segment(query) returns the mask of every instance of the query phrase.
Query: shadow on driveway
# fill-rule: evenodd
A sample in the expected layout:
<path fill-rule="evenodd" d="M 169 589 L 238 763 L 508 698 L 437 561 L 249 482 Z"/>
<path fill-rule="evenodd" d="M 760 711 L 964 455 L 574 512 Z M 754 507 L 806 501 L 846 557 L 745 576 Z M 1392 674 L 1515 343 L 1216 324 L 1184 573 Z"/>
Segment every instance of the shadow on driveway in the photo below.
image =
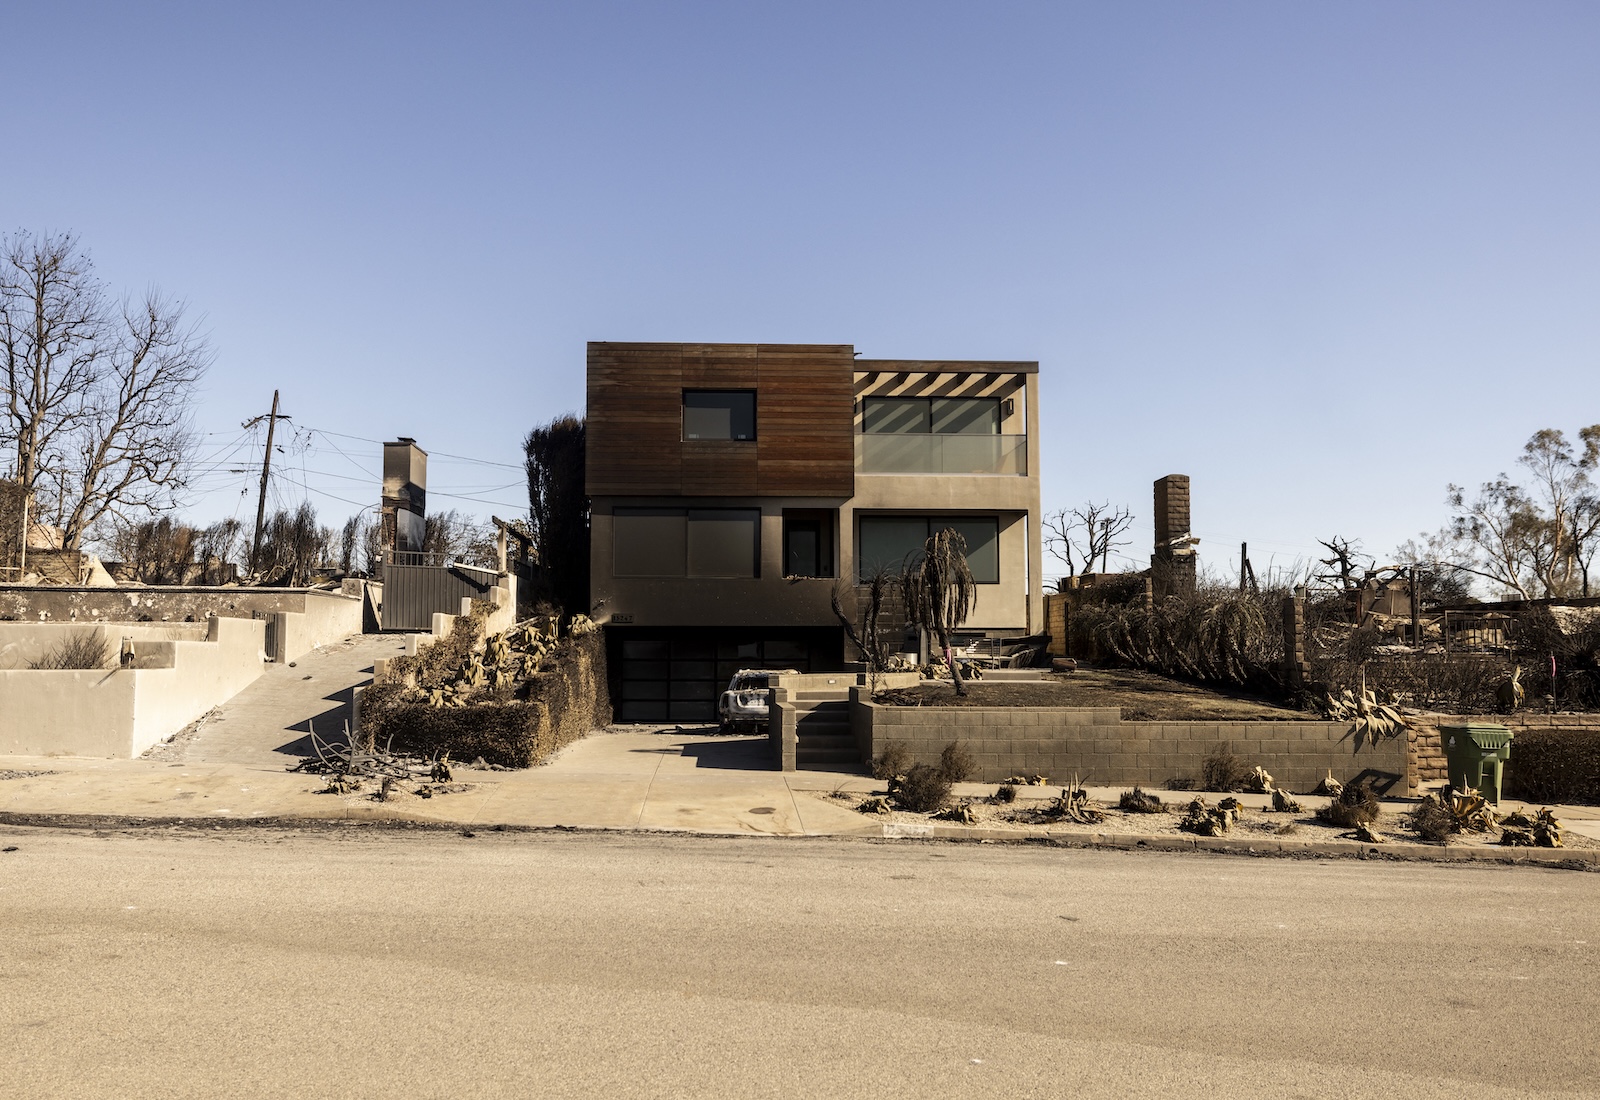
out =
<path fill-rule="evenodd" d="M 653 754 L 693 758 L 696 767 L 748 771 L 774 770 L 766 737 L 719 737 L 703 740 L 686 741 L 680 745 L 628 749 L 630 753 Z"/>

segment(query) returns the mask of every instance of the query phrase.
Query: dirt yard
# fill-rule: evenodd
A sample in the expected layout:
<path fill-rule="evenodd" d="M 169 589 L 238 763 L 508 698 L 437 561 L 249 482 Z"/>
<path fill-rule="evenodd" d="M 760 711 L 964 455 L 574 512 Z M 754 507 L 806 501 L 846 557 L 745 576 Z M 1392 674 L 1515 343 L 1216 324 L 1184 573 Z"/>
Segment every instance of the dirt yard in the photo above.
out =
<path fill-rule="evenodd" d="M 1319 716 L 1243 693 L 1229 693 L 1182 682 L 1144 671 L 1117 669 L 1080 669 L 1074 672 L 1051 674 L 1041 681 L 977 681 L 968 684 L 969 696 L 957 697 L 949 681 L 926 681 L 914 687 L 890 690 L 873 696 L 877 703 L 905 706 L 1109 707 L 1120 707 L 1125 721 L 1175 720 L 1249 721 L 1254 720 L 1316 720 Z"/>
<path fill-rule="evenodd" d="M 1020 787 L 1018 800 L 1007 804 L 992 796 L 952 798 L 949 804 L 965 806 L 972 814 L 971 828 L 1017 830 L 1020 836 L 1044 828 L 1050 835 L 1103 833 L 1151 836 L 1186 836 L 1178 826 L 1194 793 L 1150 792 L 1163 802 L 1163 810 L 1153 813 L 1122 812 L 1112 801 L 1090 803 L 1104 814 L 1102 821 L 1086 825 L 1061 818 L 1051 812 L 1051 800 L 1063 790 L 1060 786 Z M 1353 840 L 1353 830 L 1318 820 L 1313 809 L 1329 801 L 1320 797 L 1303 797 L 1303 812 L 1276 812 L 1256 807 L 1245 808 L 1227 835 L 1236 838 L 1293 838 L 1299 841 Z M 864 815 L 902 824 L 959 824 L 940 816 L 895 809 L 880 815 L 867 811 L 868 799 L 859 792 L 809 792 L 816 798 L 859 806 Z M 1389 842 L 1427 843 L 1414 832 L 1409 821 L 1410 805 L 1386 805 L 1372 827 Z M 1450 839 L 1449 848 L 1500 849 L 1498 827 L 1483 833 L 1462 833 Z M 1600 849 L 1600 842 L 1568 831 L 1563 838 L 1563 847 L 1586 850 Z M 1208 793 L 1199 796 L 1215 806 L 1222 794 Z"/>

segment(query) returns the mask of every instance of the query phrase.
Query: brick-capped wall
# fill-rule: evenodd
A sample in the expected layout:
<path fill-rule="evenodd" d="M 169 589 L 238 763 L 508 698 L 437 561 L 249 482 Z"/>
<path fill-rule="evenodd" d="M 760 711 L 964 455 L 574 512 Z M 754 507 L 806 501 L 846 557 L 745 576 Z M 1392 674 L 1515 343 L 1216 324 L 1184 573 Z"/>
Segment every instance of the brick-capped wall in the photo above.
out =
<path fill-rule="evenodd" d="M 1481 715 L 1459 716 L 1428 714 L 1411 717 L 1407 736 L 1408 746 L 1407 777 L 1410 794 L 1419 795 L 1448 782 L 1447 763 L 1440 733 L 1440 725 L 1474 722 L 1497 722 L 1506 726 L 1515 734 L 1536 730 L 1576 730 L 1593 731 L 1600 736 L 1600 714 L 1543 714 L 1522 713 L 1513 715 Z M 1507 777 L 1514 773 L 1516 758 L 1516 743 L 1513 738 L 1511 756 L 1506 766 Z"/>
<path fill-rule="evenodd" d="M 905 742 L 914 762 L 936 763 L 945 744 L 963 741 L 978 765 L 977 781 L 998 782 L 1012 775 L 1043 774 L 1060 783 L 1075 775 L 1091 785 L 1140 785 L 1159 788 L 1178 778 L 1199 783 L 1203 759 L 1224 742 L 1248 766 L 1261 765 L 1287 790 L 1310 791 L 1329 772 L 1342 782 L 1369 777 L 1379 792 L 1403 796 L 1407 790 L 1407 743 L 1399 738 L 1356 745 L 1349 722 L 1294 721 L 1284 722 L 1122 722 L 1119 708 L 895 707 L 872 703 L 859 688 L 851 696 L 852 727 L 865 760 L 877 755 L 888 740 Z"/>

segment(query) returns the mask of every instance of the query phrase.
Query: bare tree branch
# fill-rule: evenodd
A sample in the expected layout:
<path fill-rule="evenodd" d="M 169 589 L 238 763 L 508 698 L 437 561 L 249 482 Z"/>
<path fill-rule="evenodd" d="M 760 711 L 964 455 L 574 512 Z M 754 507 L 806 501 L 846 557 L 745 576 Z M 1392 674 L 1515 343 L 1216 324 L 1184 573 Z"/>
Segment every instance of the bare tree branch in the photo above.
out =
<path fill-rule="evenodd" d="M 1113 506 L 1108 502 L 1095 503 L 1091 501 L 1071 510 L 1062 509 L 1046 515 L 1042 523 L 1045 549 L 1068 566 L 1068 577 L 1077 575 L 1080 565 L 1082 573 L 1092 572 L 1098 560 L 1102 572 L 1108 570 L 1109 555 L 1112 550 L 1127 545 L 1130 540 L 1121 537 L 1133 523 L 1133 516 L 1125 506 Z"/>
<path fill-rule="evenodd" d="M 189 420 L 193 393 L 215 355 L 197 326 L 184 322 L 184 306 L 153 291 L 115 307 L 74 237 L 19 234 L 0 244 L 0 379 L 5 387 L 0 415 L 0 448 L 10 452 L 15 477 L 44 513 L 59 513 L 68 547 L 77 548 L 86 534 L 105 523 L 128 522 L 170 510 L 184 491 L 194 439 Z"/>

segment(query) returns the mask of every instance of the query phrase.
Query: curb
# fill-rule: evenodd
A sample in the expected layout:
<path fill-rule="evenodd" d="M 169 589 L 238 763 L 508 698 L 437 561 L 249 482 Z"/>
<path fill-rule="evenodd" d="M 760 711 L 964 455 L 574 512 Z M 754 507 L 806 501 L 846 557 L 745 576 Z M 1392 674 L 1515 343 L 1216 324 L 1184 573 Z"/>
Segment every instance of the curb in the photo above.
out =
<path fill-rule="evenodd" d="M 883 826 L 885 839 L 913 839 L 991 843 L 1045 843 L 1060 847 L 1129 851 L 1202 852 L 1252 857 L 1333 858 L 1406 862 L 1475 863 L 1537 866 L 1600 872 L 1600 849 L 1574 849 L 1459 847 L 1400 842 L 1375 845 L 1352 841 L 1301 841 L 1122 833 L 1051 833 L 1040 830 L 1006 830 L 921 823 L 887 823 Z"/>
<path fill-rule="evenodd" d="M 1374 845 L 1350 841 L 1299 841 L 1177 835 L 1087 832 L 1051 834 L 1042 830 L 1008 830 L 927 823 L 884 823 L 881 836 L 825 833 L 789 835 L 699 831 L 676 829 L 549 825 L 482 824 L 406 818 L 345 818 L 274 816 L 230 818 L 130 815 L 56 814 L 0 811 L 0 826 L 80 830 L 159 829 L 205 832 L 260 828 L 337 832 L 356 830 L 460 834 L 469 837 L 482 833 L 624 835 L 788 840 L 905 841 L 1022 845 L 1130 852 L 1203 853 L 1252 858 L 1347 859 L 1395 862 L 1472 863 L 1600 872 L 1600 849 L 1474 848 L 1405 843 Z"/>

